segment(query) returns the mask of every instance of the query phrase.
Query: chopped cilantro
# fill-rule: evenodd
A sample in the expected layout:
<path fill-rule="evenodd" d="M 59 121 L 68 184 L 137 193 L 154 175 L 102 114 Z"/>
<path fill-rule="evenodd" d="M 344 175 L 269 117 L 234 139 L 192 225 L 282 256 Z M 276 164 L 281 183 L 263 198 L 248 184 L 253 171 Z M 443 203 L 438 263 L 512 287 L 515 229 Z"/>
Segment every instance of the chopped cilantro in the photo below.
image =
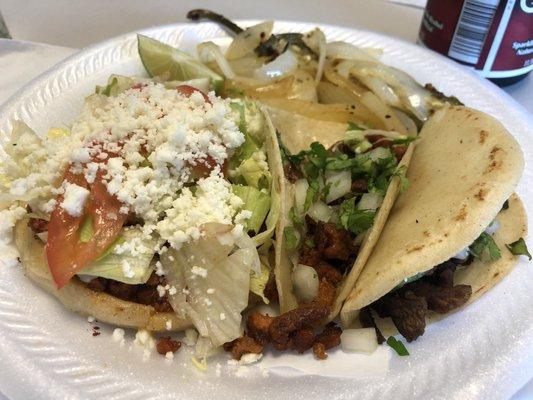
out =
<path fill-rule="evenodd" d="M 294 228 L 290 226 L 288 226 L 284 228 L 284 244 L 286 249 L 288 250 L 292 250 L 296 249 L 297 246 L 299 241 Z"/>
<path fill-rule="evenodd" d="M 507 249 L 514 255 L 523 255 L 527 257 L 530 261 L 532 260 L 532 256 L 529 252 L 526 244 L 523 238 L 521 238 L 516 241 L 512 243 L 508 244 L 506 244 Z"/>
<path fill-rule="evenodd" d="M 357 235 L 358 234 L 366 231 L 372 226 L 375 215 L 375 211 L 361 210 L 357 209 L 355 203 L 355 198 L 351 198 L 344 201 L 341 205 L 339 219 L 342 226 L 346 229 Z"/>
<path fill-rule="evenodd" d="M 408 136 L 404 138 L 402 138 L 394 139 L 392 143 L 394 145 L 403 145 L 408 144 L 416 140 L 418 138 L 415 136 Z"/>
<path fill-rule="evenodd" d="M 304 242 L 306 246 L 310 248 L 314 248 L 315 247 L 315 243 L 313 238 L 311 237 L 307 237 Z"/>
<path fill-rule="evenodd" d="M 387 344 L 400 356 L 407 356 L 410 354 L 409 353 L 402 341 L 398 340 L 393 336 L 390 336 L 387 340 Z"/>
<path fill-rule="evenodd" d="M 293 223 L 295 225 L 299 225 L 303 224 L 303 219 L 296 211 L 294 207 L 291 207 L 290 211 L 289 209 L 289 217 Z"/>
<path fill-rule="evenodd" d="M 308 187 L 304 204 L 304 212 L 307 212 L 312 204 L 313 203 L 317 200 L 319 192 L 319 185 L 318 180 L 314 179 L 316 180 L 311 180 L 309 183 L 309 187 Z"/>
<path fill-rule="evenodd" d="M 347 130 L 364 130 L 365 128 L 358 125 L 352 122 L 348 122 L 348 125 Z"/>
<path fill-rule="evenodd" d="M 495 242 L 492 236 L 485 232 L 483 232 L 470 246 L 470 251 L 472 255 L 476 258 L 480 258 L 485 251 L 488 251 L 489 256 L 492 261 L 495 261 L 501 258 L 501 252 L 498 246 Z"/>

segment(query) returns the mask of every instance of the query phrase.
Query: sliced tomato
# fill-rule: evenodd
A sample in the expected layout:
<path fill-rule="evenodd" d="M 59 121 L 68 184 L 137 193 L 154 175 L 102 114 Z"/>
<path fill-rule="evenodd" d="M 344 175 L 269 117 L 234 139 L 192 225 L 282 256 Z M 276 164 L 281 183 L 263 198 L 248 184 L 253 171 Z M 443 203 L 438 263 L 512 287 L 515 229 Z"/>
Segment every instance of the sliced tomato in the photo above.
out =
<path fill-rule="evenodd" d="M 180 93 L 188 97 L 192 95 L 195 92 L 200 92 L 203 96 L 205 100 L 207 103 L 211 103 L 208 97 L 205 93 L 198 89 L 192 86 L 188 85 L 180 85 L 176 87 L 176 90 Z"/>
<path fill-rule="evenodd" d="M 59 205 L 64 197 L 60 195 L 57 199 L 58 204 L 51 215 L 48 227 L 48 237 L 45 250 L 49 268 L 57 287 L 60 288 L 67 284 L 73 276 L 100 256 L 117 238 L 127 217 L 127 214 L 120 213 L 120 209 L 123 204 L 115 197 L 109 194 L 102 178 L 103 172 L 99 171 L 93 183 L 89 185 L 82 174 L 73 174 L 69 168 L 64 176 L 64 180 L 86 188 L 91 191 L 85 207 L 84 214 L 78 217 L 71 216 Z M 84 221 L 89 216 L 92 220 L 94 234 L 88 242 L 80 242 L 79 231 Z"/>

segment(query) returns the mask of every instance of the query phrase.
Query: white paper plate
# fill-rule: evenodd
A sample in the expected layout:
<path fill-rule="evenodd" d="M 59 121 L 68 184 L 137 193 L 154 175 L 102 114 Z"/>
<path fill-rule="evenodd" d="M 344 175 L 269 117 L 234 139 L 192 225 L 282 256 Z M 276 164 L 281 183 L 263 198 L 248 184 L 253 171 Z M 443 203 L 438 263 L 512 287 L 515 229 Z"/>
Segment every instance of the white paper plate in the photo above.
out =
<path fill-rule="evenodd" d="M 462 399 L 508 398 L 533 376 L 533 267 L 522 261 L 508 278 L 480 300 L 466 309 L 428 328 L 425 335 L 409 345 L 410 357 L 392 357 L 389 366 L 386 361 L 389 354 L 385 347 L 374 357 L 359 356 L 351 358 L 337 351 L 324 362 L 313 361 L 311 356 L 296 360 L 301 372 L 279 367 L 267 374 L 266 364 L 245 369 L 227 365 L 224 356 L 213 362 L 207 374 L 191 368 L 186 351 L 180 351 L 172 364 L 155 354 L 146 362 L 142 362 L 142 351 L 131 347 L 132 332 L 123 348 L 111 340 L 112 328 L 103 326 L 99 337 L 91 337 L 91 326 L 86 319 L 66 312 L 59 303 L 26 280 L 18 267 L 0 266 L 0 389 L 11 399 L 47 398 L 144 399 L 160 398 L 277 399 L 346 398 L 370 399 L 377 398 L 411 399 L 445 398 Z M 41 133 L 50 127 L 69 123 L 81 109 L 84 97 L 93 92 L 95 85 L 104 83 L 110 73 L 139 74 L 144 72 L 137 54 L 135 34 L 128 34 L 91 47 L 69 58 L 33 81 L 0 109 L 0 131 L 9 132 L 12 118 L 20 118 Z M 431 82 L 443 92 L 456 95 L 468 105 L 484 111 L 498 118 L 521 143 L 528 165 L 518 190 L 527 207 L 533 201 L 531 164 L 533 149 L 531 116 L 507 95 L 488 82 L 480 80 L 467 70 L 423 48 L 373 33 L 334 27 L 323 27 L 329 40 L 341 40 L 364 46 L 384 48 L 384 61 L 410 73 L 421 83 Z M 226 36 L 217 26 L 206 23 L 195 25 L 172 25 L 145 30 L 143 33 L 182 48 L 192 49 L 199 40 Z M 285 22 L 275 24 L 278 31 L 307 31 L 315 25 Z M 268 365 L 292 364 L 294 358 L 269 356 Z M 331 377 L 340 374 L 351 378 Z"/>

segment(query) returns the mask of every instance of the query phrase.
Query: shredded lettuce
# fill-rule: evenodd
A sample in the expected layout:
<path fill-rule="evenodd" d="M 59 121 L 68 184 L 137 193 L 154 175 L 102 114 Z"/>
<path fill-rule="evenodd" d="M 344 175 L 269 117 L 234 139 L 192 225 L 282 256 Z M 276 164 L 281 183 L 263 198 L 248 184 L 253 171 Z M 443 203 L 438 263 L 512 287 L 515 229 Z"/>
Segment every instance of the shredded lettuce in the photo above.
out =
<path fill-rule="evenodd" d="M 253 213 L 248 220 L 246 229 L 255 233 L 259 232 L 271 207 L 271 199 L 269 194 L 254 187 L 238 185 L 232 185 L 232 192 L 242 199 L 244 203 L 243 208 Z"/>
<path fill-rule="evenodd" d="M 269 300 L 265 297 L 264 292 L 267 283 L 270 277 L 270 270 L 268 266 L 261 261 L 261 273 L 258 277 L 255 273 L 251 275 L 250 282 L 250 291 L 258 296 L 262 299 L 265 304 L 269 304 Z"/>
<path fill-rule="evenodd" d="M 118 75 L 112 74 L 108 79 L 107 86 L 96 86 L 95 93 L 107 96 L 108 97 L 114 96 L 125 91 L 133 86 L 137 82 L 134 78 Z"/>
<path fill-rule="evenodd" d="M 88 243 L 92 238 L 94 234 L 93 224 L 93 220 L 91 216 L 89 214 L 84 220 L 79 232 L 79 241 L 83 243 Z"/>
<path fill-rule="evenodd" d="M 90 265 L 82 270 L 79 274 L 110 279 L 129 284 L 141 284 L 146 282 L 150 276 L 154 268 L 152 261 L 158 241 L 157 239 L 146 239 L 140 228 L 131 228 L 123 231 L 119 240 L 106 251 L 107 254 L 104 254 Z"/>
<path fill-rule="evenodd" d="M 259 257 L 254 244 L 249 237 L 245 236 L 231 244 L 231 227 L 218 224 L 211 224 L 205 227 L 205 237 L 184 244 L 180 250 L 170 249 L 161 256 L 161 262 L 170 284 L 176 288 L 175 294 L 170 294 L 170 301 L 176 313 L 188 317 L 199 332 L 203 345 L 197 349 L 196 357 L 207 357 L 210 349 L 218 347 L 241 336 L 242 311 L 247 307 L 250 285 L 250 271 L 255 268 L 255 263 L 259 269 Z"/>
<path fill-rule="evenodd" d="M 235 171 L 236 175 L 243 178 L 247 185 L 260 189 L 264 188 L 268 188 L 271 180 L 271 176 L 268 165 L 266 161 L 266 156 L 262 151 L 258 151 L 242 162 L 240 166 Z"/>

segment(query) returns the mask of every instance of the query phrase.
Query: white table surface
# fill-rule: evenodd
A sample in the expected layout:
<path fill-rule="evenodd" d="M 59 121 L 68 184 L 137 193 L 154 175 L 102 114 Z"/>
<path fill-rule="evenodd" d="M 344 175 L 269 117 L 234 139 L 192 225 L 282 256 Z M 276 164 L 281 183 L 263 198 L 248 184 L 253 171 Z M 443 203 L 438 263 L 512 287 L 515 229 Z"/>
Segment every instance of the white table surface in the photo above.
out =
<path fill-rule="evenodd" d="M 195 1 L 153 0 L 149 2 L 142 0 L 85 1 L 81 0 L 24 0 L 1 0 L 0 10 L 12 36 L 17 41 L 0 40 L 0 104 L 31 79 L 80 48 L 113 36 L 151 26 L 185 21 L 185 15 L 188 10 L 202 7 L 220 11 L 234 19 L 277 19 L 311 21 L 321 23 L 349 26 L 381 32 L 415 42 L 423 10 L 419 8 L 426 0 L 395 0 L 398 4 L 393 4 L 378 0 L 337 0 L 333 2 L 313 0 L 271 0 L 267 2 L 251 1 Z M 533 75 L 504 90 L 533 114 Z M 533 399 L 533 380 L 512 398 L 512 400 Z M 7 400 L 1 393 L 0 400 Z"/>

